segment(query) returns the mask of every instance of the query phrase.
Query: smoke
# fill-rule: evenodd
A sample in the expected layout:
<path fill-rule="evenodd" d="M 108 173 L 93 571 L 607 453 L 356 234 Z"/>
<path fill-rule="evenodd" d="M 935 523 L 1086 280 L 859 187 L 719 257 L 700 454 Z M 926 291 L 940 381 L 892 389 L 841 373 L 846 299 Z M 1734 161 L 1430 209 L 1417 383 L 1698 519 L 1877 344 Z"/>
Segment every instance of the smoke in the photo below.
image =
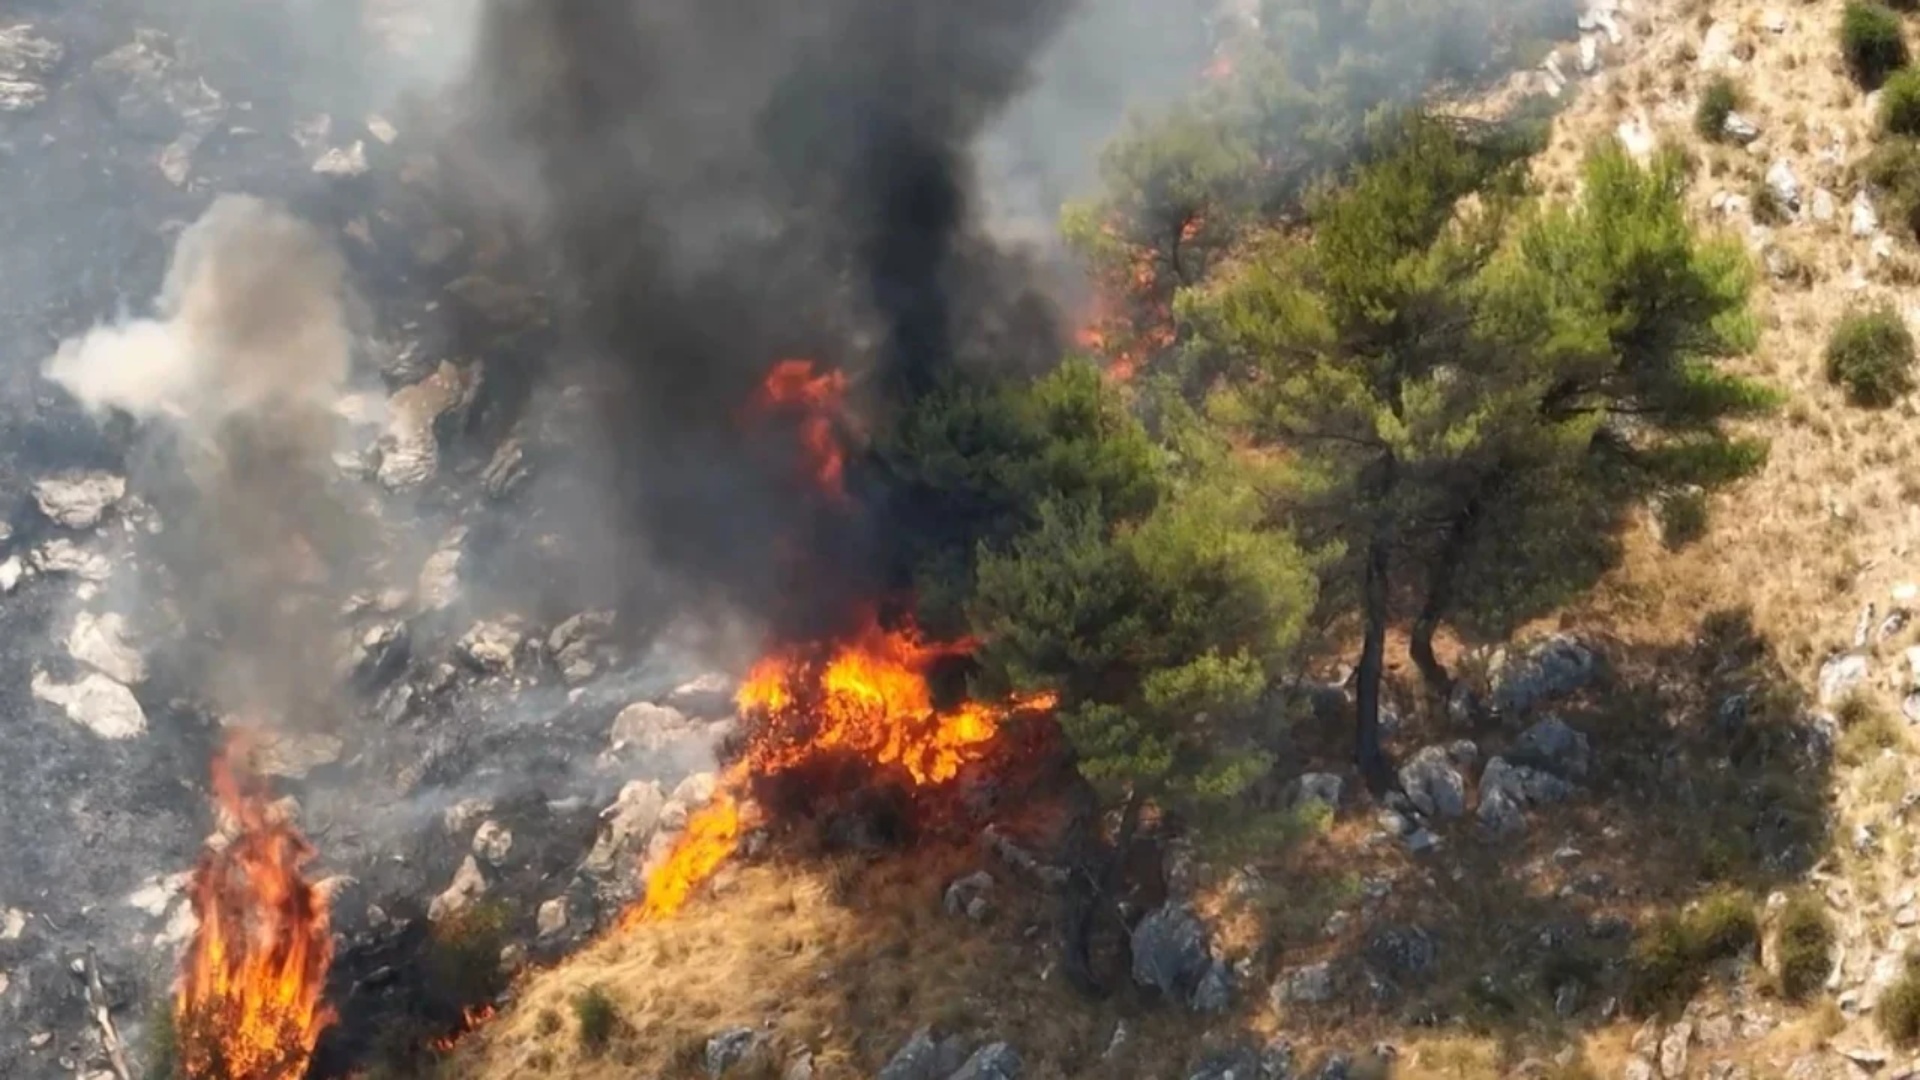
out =
<path fill-rule="evenodd" d="M 1033 83 L 1035 60 L 1072 11 L 1070 0 L 815 0 L 804 5 L 746 0 L 499 0 L 481 27 L 473 100 L 503 159 L 537 179 L 526 205 L 555 265 L 569 348 L 593 359 L 607 452 L 598 463 L 621 496 L 627 532 L 666 573 L 791 625 L 841 616 L 848 596 L 869 596 L 886 583 L 885 498 L 854 462 L 847 481 L 863 511 L 851 513 L 794 481 L 802 442 L 792 430 L 767 430 L 740 416 L 766 371 L 784 358 L 805 358 L 852 374 L 852 408 L 870 418 L 915 399 L 957 366 L 1039 368 L 1058 357 L 1059 328 L 1027 262 L 994 244 L 985 232 L 973 150 L 991 122 Z"/>
<path fill-rule="evenodd" d="M 360 316 L 340 253 L 315 229 L 271 203 L 230 195 L 214 201 L 201 219 L 181 232 L 152 317 L 99 327 L 62 344 L 43 371 L 95 413 L 115 409 L 147 422 L 143 484 L 165 512 L 166 530 L 152 542 L 165 579 L 143 584 L 173 596 L 185 624 L 179 636 L 215 642 L 207 677 L 221 706 L 252 720 L 313 729 L 331 727 L 336 672 L 326 658 L 329 636 L 364 542 L 359 513 L 332 480 L 339 421 L 332 411 L 352 368 Z"/>

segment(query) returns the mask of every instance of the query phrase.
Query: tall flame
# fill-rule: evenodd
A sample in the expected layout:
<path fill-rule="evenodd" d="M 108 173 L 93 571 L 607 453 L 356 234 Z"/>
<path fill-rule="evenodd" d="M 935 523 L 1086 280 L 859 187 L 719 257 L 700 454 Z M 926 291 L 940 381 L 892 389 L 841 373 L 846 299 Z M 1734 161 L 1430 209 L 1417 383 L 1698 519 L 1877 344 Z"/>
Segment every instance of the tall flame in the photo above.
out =
<path fill-rule="evenodd" d="M 768 372 L 752 402 L 752 413 L 761 415 L 782 410 L 799 414 L 801 444 L 806 456 L 810 476 L 816 486 L 838 499 L 845 499 L 844 475 L 846 459 L 836 431 L 836 423 L 844 419 L 848 379 L 842 371 L 820 368 L 810 359 L 785 359 L 775 364 Z"/>
<path fill-rule="evenodd" d="M 935 660 L 972 652 L 973 642 L 929 643 L 911 626 L 888 631 L 870 614 L 857 632 L 833 644 L 779 649 L 755 663 L 736 695 L 736 705 L 753 722 L 745 749 L 723 777 L 716 799 L 692 817 L 672 852 L 648 877 L 645 900 L 622 920 L 628 925 L 670 916 L 732 855 L 742 830 L 742 801 L 754 778 L 777 776 L 832 756 L 853 755 L 878 770 L 887 770 L 920 787 L 951 782 L 965 765 L 980 758 L 1010 712 L 1051 707 L 1052 695 L 1030 695 L 999 705 L 968 701 L 949 709 L 937 709 L 926 675 Z"/>
<path fill-rule="evenodd" d="M 286 818 L 274 812 L 264 784 L 246 764 L 247 741 L 237 735 L 214 757 L 211 782 L 220 809 L 238 831 L 225 847 L 205 853 L 194 870 L 190 896 L 198 924 L 176 986 L 174 1007 L 183 1069 L 190 1080 L 298 1080 L 304 1075 L 315 1044 L 335 1015 L 321 999 L 333 949 L 325 897 L 300 872 L 317 852 Z"/>

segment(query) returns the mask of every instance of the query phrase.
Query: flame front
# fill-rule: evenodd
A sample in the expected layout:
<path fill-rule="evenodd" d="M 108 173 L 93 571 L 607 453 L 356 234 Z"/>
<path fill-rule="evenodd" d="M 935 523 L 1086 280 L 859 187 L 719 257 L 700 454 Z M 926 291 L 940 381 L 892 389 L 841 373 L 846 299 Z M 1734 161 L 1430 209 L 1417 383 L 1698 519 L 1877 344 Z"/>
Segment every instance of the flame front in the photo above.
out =
<path fill-rule="evenodd" d="M 745 749 L 723 777 L 714 801 L 693 815 L 671 854 L 649 875 L 645 900 L 628 912 L 627 925 L 670 916 L 732 855 L 742 831 L 742 801 L 752 779 L 780 775 L 831 756 L 852 755 L 879 770 L 889 770 L 920 787 L 951 782 L 965 765 L 981 758 L 1006 716 L 1017 710 L 1051 708 L 1052 695 L 1028 695 L 1000 705 L 969 701 L 950 709 L 937 709 L 926 675 L 935 660 L 972 652 L 973 642 L 929 643 L 912 627 L 888 631 L 870 616 L 858 632 L 830 646 L 806 646 L 775 651 L 755 664 L 736 694 L 736 704 L 752 724 Z"/>
<path fill-rule="evenodd" d="M 183 1069 L 192 1080 L 300 1080 L 321 1033 L 335 1018 L 321 998 L 333 950 L 325 898 L 300 872 L 316 850 L 290 823 L 274 813 L 264 787 L 244 763 L 245 741 L 236 737 L 213 760 L 212 785 L 221 811 L 238 829 L 226 847 L 205 854 L 194 871 L 190 896 L 198 924 L 176 987 L 174 1007 Z"/>
<path fill-rule="evenodd" d="M 799 414 L 800 439 L 814 485 L 837 498 L 845 499 L 845 454 L 836 432 L 836 423 L 844 420 L 848 380 L 842 371 L 818 368 L 811 359 L 789 359 L 776 362 L 764 379 L 753 401 L 753 413 L 763 414 L 781 410 Z"/>

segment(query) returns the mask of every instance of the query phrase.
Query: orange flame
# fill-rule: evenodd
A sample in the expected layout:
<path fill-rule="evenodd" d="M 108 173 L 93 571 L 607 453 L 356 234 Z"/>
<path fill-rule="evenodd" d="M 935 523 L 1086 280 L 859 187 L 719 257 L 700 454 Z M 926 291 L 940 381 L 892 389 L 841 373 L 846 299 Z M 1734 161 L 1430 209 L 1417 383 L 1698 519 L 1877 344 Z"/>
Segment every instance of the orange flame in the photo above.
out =
<path fill-rule="evenodd" d="M 212 762 L 212 784 L 221 812 L 237 826 L 237 835 L 222 849 L 204 854 L 194 871 L 190 896 L 198 924 L 176 986 L 174 1007 L 184 1073 L 193 1080 L 297 1080 L 304 1075 L 315 1044 L 335 1015 L 321 999 L 333 949 L 325 897 L 300 872 L 317 852 L 285 818 L 272 812 L 265 784 L 245 765 L 246 739 L 237 733 Z"/>
<path fill-rule="evenodd" d="M 429 1041 L 429 1045 L 434 1051 L 444 1054 L 452 1051 L 462 1037 L 489 1021 L 495 1016 L 497 1010 L 491 1005 L 484 1004 L 477 1006 L 463 1007 L 461 1027 L 452 1033 Z"/>
<path fill-rule="evenodd" d="M 752 402 L 752 411 L 758 415 L 783 409 L 800 413 L 800 437 L 814 484 L 838 499 L 845 499 L 844 473 L 846 459 L 836 431 L 836 421 L 844 417 L 848 379 L 842 371 L 818 369 L 814 361 L 806 359 L 788 359 L 777 362 L 768 372 Z"/>
<path fill-rule="evenodd" d="M 1004 718 L 1015 710 L 1051 708 L 1053 694 L 1026 695 L 999 706 L 970 700 L 950 709 L 937 709 L 926 675 L 935 660 L 972 652 L 973 642 L 929 643 L 911 625 L 890 632 L 870 614 L 858 631 L 838 643 L 776 650 L 754 665 L 735 696 L 742 714 L 757 720 L 740 757 L 724 776 L 714 801 L 692 817 L 674 849 L 648 878 L 645 901 L 629 911 L 622 923 L 631 925 L 669 916 L 733 853 L 742 830 L 741 802 L 751 779 L 783 774 L 833 755 L 853 755 L 877 768 L 892 769 L 918 786 L 940 785 L 954 779 L 965 765 L 982 757 Z"/>

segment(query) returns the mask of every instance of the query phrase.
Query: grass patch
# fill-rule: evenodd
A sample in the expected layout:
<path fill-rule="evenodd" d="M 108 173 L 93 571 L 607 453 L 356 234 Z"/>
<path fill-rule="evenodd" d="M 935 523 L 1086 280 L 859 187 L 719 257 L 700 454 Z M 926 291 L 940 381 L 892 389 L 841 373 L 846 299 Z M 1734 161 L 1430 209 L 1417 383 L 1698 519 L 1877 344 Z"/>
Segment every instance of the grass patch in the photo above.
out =
<path fill-rule="evenodd" d="M 1881 215 L 1896 231 L 1904 230 L 1907 235 L 1920 235 L 1920 143 L 1912 139 L 1896 138 L 1883 141 L 1870 152 L 1861 165 L 1862 177 L 1878 191 L 1878 208 Z"/>
<path fill-rule="evenodd" d="M 1885 992 L 1880 1001 L 1875 1015 L 1882 1033 L 1891 1041 L 1906 1048 L 1920 1041 L 1920 957 L 1908 955 L 1902 976 Z"/>
<path fill-rule="evenodd" d="M 1705 492 L 1692 488 L 1669 493 L 1659 501 L 1657 513 L 1662 543 L 1670 550 L 1678 550 L 1703 538 L 1707 533 L 1709 522 L 1709 507 Z"/>
<path fill-rule="evenodd" d="M 1788 208 L 1783 204 L 1763 178 L 1755 178 L 1749 189 L 1749 204 L 1752 217 L 1756 223 L 1764 225 L 1778 225 L 1786 223 L 1790 217 Z"/>
<path fill-rule="evenodd" d="M 618 1015 L 613 1001 L 601 988 L 594 986 L 584 990 L 573 999 L 572 1007 L 576 1022 L 578 1042 L 583 1050 L 592 1056 L 603 1052 L 611 1039 L 618 1022 Z"/>
<path fill-rule="evenodd" d="M 1878 120 L 1883 133 L 1894 136 L 1909 136 L 1920 135 L 1920 71 L 1913 68 L 1903 68 L 1890 76 L 1882 88 L 1878 109 Z"/>
<path fill-rule="evenodd" d="M 1738 955 L 1753 946 L 1759 940 L 1759 927 L 1750 898 L 1732 890 L 1713 893 L 1687 912 L 1662 915 L 1637 934 L 1628 958 L 1629 975 L 1628 1002 L 1635 1011 L 1645 1014 L 1669 1011 L 1689 1001 L 1704 978 L 1709 964 Z"/>
<path fill-rule="evenodd" d="M 1888 407 L 1913 387 L 1914 342 L 1902 318 L 1890 305 L 1882 305 L 1844 315 L 1831 332 L 1825 355 L 1827 381 L 1842 388 L 1850 404 L 1867 407 Z"/>
<path fill-rule="evenodd" d="M 1695 112 L 1695 130 L 1705 140 L 1718 142 L 1727 139 L 1725 124 L 1728 116 L 1740 106 L 1741 96 L 1734 80 L 1724 75 L 1718 75 L 1710 82 L 1703 93 Z"/>
<path fill-rule="evenodd" d="M 1822 987 L 1831 970 L 1831 950 L 1834 937 L 1832 922 L 1823 903 L 1811 893 L 1801 892 L 1792 896 L 1780 914 L 1776 947 L 1778 957 L 1777 976 L 1781 995 L 1791 1001 L 1803 1001 Z"/>
<path fill-rule="evenodd" d="M 1909 56 L 1899 17 L 1883 4 L 1851 0 L 1844 9 L 1840 31 L 1840 47 L 1847 66 L 1857 83 L 1864 89 L 1876 89 L 1895 71 L 1907 65 Z"/>
<path fill-rule="evenodd" d="M 1900 747 L 1904 737 L 1900 724 L 1887 711 L 1880 708 L 1864 695 L 1855 694 L 1843 701 L 1836 712 L 1841 728 L 1837 748 L 1839 760 L 1844 764 L 1856 767 L 1874 760 L 1884 751 Z"/>

